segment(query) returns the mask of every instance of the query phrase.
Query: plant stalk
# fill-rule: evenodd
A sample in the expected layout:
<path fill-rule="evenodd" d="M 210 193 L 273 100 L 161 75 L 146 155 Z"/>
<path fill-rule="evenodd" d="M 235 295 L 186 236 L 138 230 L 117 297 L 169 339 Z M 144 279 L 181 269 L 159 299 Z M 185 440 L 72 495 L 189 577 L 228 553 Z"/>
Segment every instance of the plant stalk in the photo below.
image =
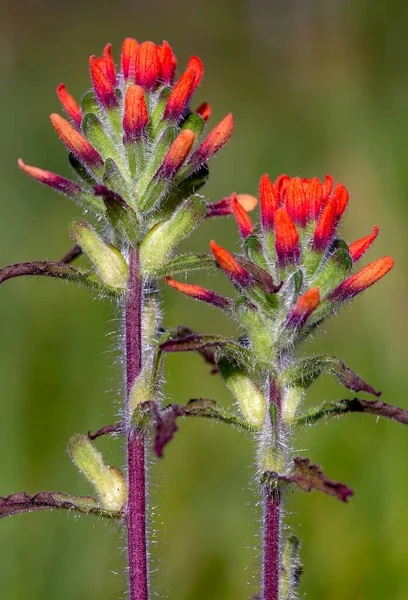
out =
<path fill-rule="evenodd" d="M 132 387 L 142 368 L 142 282 L 139 276 L 139 258 L 138 249 L 131 249 L 129 257 L 129 279 L 125 313 L 125 353 L 126 375 L 127 451 L 128 489 L 127 520 L 128 555 L 130 600 L 148 600 L 149 594 L 147 555 L 146 488 L 145 437 L 143 432 L 137 429 L 132 425 L 129 407 L 129 398 Z"/>
<path fill-rule="evenodd" d="M 281 518 L 281 493 L 279 489 L 272 489 L 268 483 L 263 489 L 264 499 L 263 536 L 263 593 L 262 600 L 279 600 L 280 558 Z M 273 426 L 276 427 L 276 432 L 277 444 L 280 429 L 281 411 L 281 401 L 280 392 L 276 384 L 275 380 L 271 379 L 269 385 L 269 402 L 276 405 L 276 420 Z"/>

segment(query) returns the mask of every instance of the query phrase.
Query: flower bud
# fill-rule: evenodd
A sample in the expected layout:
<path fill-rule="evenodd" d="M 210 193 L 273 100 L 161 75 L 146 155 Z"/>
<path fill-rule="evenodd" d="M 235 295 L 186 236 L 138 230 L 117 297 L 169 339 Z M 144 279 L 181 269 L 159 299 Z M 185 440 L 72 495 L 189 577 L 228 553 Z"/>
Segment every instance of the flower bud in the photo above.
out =
<path fill-rule="evenodd" d="M 278 198 L 275 192 L 274 187 L 268 175 L 264 174 L 261 178 L 259 186 L 261 213 L 261 219 L 263 230 L 265 231 L 273 229 L 274 225 L 274 219 L 276 211 L 278 207 Z"/>
<path fill-rule="evenodd" d="M 297 230 L 293 222 L 285 208 L 279 208 L 275 214 L 275 228 L 276 232 L 275 247 L 278 259 L 280 265 L 285 265 L 289 263 L 294 262 L 299 258 L 300 252 L 298 241 L 299 237 Z"/>
<path fill-rule="evenodd" d="M 210 243 L 211 249 L 220 267 L 223 269 L 233 282 L 239 286 L 247 287 L 253 284 L 252 278 L 248 271 L 240 265 L 230 253 L 224 248 L 216 244 L 213 239 Z"/>
<path fill-rule="evenodd" d="M 229 363 L 225 360 L 221 360 L 218 364 L 221 373 L 227 386 L 230 390 L 238 404 L 244 418 L 248 424 L 256 428 L 261 428 L 265 420 L 268 405 L 264 394 L 260 389 L 250 378 L 244 369 Z"/>
<path fill-rule="evenodd" d="M 136 61 L 136 56 L 139 45 L 135 39 L 131 38 L 125 38 L 122 48 L 121 61 L 121 68 L 123 77 L 125 81 L 130 80 L 135 81 Z"/>
<path fill-rule="evenodd" d="M 140 45 L 136 54 L 136 83 L 140 85 L 145 89 L 150 90 L 154 88 L 160 75 L 161 68 L 158 51 L 156 45 L 150 41 L 146 41 Z"/>
<path fill-rule="evenodd" d="M 143 132 L 149 120 L 143 89 L 138 85 L 131 85 L 128 89 L 125 96 L 125 106 L 123 120 L 123 127 L 125 135 L 125 139 L 126 143 L 131 143 L 137 140 Z"/>
<path fill-rule="evenodd" d="M 244 239 L 253 234 L 253 225 L 251 220 L 248 214 L 237 198 L 237 194 L 233 192 L 232 197 L 232 207 L 237 224 L 242 238 Z"/>
<path fill-rule="evenodd" d="M 82 113 L 80 108 L 75 100 L 68 92 L 64 84 L 60 84 L 57 89 L 57 94 L 60 101 L 64 109 L 67 114 L 72 120 L 74 124 L 78 127 L 80 127 L 82 119 Z"/>
<path fill-rule="evenodd" d="M 379 230 L 377 226 L 374 226 L 373 231 L 370 235 L 360 239 L 356 241 L 349 246 L 349 252 L 351 257 L 354 262 L 358 261 L 375 240 L 378 234 Z"/>
<path fill-rule="evenodd" d="M 91 56 L 89 60 L 91 77 L 96 96 L 102 105 L 107 109 L 117 108 L 118 103 L 113 86 L 107 75 L 98 64 L 95 59 L 95 56 Z"/>
<path fill-rule="evenodd" d="M 197 285 L 178 282 L 169 277 L 166 277 L 166 283 L 178 291 L 186 295 L 210 304 L 222 309 L 228 308 L 230 305 L 230 301 L 226 298 L 219 295 L 209 290 Z"/>
<path fill-rule="evenodd" d="M 367 289 L 388 273 L 394 267 L 394 260 L 390 257 L 383 257 L 371 263 L 358 272 L 357 274 L 353 275 L 340 284 L 336 289 L 329 294 L 328 299 L 336 301 L 342 301 L 350 299 Z"/>
<path fill-rule="evenodd" d="M 81 162 L 95 170 L 102 170 L 104 164 L 101 156 L 81 134 L 69 123 L 58 114 L 55 113 L 50 116 L 51 122 L 56 132 L 62 141 L 66 146 Z"/>

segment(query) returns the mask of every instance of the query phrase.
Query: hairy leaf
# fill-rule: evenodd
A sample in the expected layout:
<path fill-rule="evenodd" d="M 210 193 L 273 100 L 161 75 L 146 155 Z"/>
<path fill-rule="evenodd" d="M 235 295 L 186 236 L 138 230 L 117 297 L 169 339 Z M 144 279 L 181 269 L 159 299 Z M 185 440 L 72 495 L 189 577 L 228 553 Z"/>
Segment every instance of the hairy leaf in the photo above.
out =
<path fill-rule="evenodd" d="M 213 256 L 209 254 L 186 254 L 166 262 L 161 266 L 155 269 L 154 274 L 156 277 L 172 276 L 180 274 L 184 274 L 195 271 L 213 269 L 217 269 L 217 264 Z"/>
<path fill-rule="evenodd" d="M 358 375 L 353 371 L 341 360 L 335 356 L 327 355 L 317 355 L 298 360 L 283 373 L 282 380 L 283 384 L 306 389 L 322 374 L 333 374 L 337 377 L 341 384 L 355 392 L 361 391 L 372 394 L 376 396 L 380 396 L 382 392 L 377 392 Z"/>
<path fill-rule="evenodd" d="M 274 472 L 266 472 L 263 476 L 263 482 L 272 484 L 287 483 L 292 483 L 298 486 L 302 491 L 309 492 L 313 490 L 318 490 L 335 497 L 342 502 L 347 502 L 349 496 L 353 496 L 354 492 L 348 486 L 330 479 L 325 475 L 319 465 L 312 465 L 309 459 L 304 459 L 297 456 L 294 460 L 292 470 L 287 474 L 282 474 Z"/>
<path fill-rule="evenodd" d="M 123 516 L 121 512 L 109 510 L 100 507 L 94 498 L 87 496 L 82 496 L 76 497 L 53 491 L 55 492 L 40 492 L 32 496 L 24 492 L 16 493 L 6 497 L 0 497 L 0 518 L 24 512 L 31 512 L 36 510 L 57 509 L 73 510 L 83 514 L 91 514 L 113 519 L 117 519 Z"/>

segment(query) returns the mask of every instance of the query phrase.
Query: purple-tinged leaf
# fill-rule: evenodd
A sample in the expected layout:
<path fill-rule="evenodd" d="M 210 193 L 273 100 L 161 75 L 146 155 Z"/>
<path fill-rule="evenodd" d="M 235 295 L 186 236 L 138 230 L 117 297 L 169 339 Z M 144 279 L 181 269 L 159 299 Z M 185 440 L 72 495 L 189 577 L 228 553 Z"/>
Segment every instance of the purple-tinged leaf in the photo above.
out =
<path fill-rule="evenodd" d="M 64 279 L 92 289 L 96 291 L 110 294 L 113 293 L 112 289 L 105 286 L 97 276 L 90 271 L 85 271 L 75 268 L 64 262 L 50 261 L 34 261 L 32 262 L 20 263 L 7 266 L 0 270 L 0 284 L 12 278 L 23 276 L 43 276 Z"/>
<path fill-rule="evenodd" d="M 296 421 L 296 426 L 302 426 L 315 423 L 320 420 L 331 416 L 335 417 L 350 413 L 366 413 L 394 420 L 404 425 L 408 425 L 408 411 L 397 406 L 388 404 L 378 400 L 367 400 L 359 398 L 344 399 L 336 403 L 326 403 L 304 415 L 300 416 Z"/>
<path fill-rule="evenodd" d="M 0 497 L 0 518 L 26 512 L 30 512 L 38 510 L 55 509 L 59 509 L 72 510 L 84 514 L 92 514 L 96 516 L 101 516 L 113 519 L 121 518 L 123 516 L 121 512 L 102 509 L 94 498 L 87 496 L 80 496 L 76 497 L 53 491 L 55 492 L 40 492 L 32 496 L 24 492 L 16 493 L 6 497 Z"/>
<path fill-rule="evenodd" d="M 329 479 L 323 472 L 319 465 L 315 465 L 311 464 L 310 460 L 296 457 L 293 462 L 292 470 L 287 474 L 282 474 L 274 472 L 266 472 L 263 477 L 263 481 L 270 484 L 283 483 L 292 483 L 298 486 L 302 491 L 309 492 L 313 490 L 318 490 L 322 492 L 335 497 L 342 502 L 347 502 L 348 498 L 354 494 L 353 490 L 344 484 Z"/>
<path fill-rule="evenodd" d="M 178 428 L 176 421 L 177 417 L 184 415 L 183 407 L 173 404 L 166 408 L 161 410 L 158 407 L 157 403 L 152 403 L 152 411 L 155 427 L 155 434 L 153 446 L 153 450 L 160 459 L 163 455 L 163 450 L 165 446 L 173 437 Z"/>
<path fill-rule="evenodd" d="M 376 391 L 357 374 L 352 370 L 341 360 L 335 356 L 327 355 L 316 355 L 298 360 L 283 373 L 282 378 L 282 383 L 293 387 L 308 388 L 321 374 L 333 374 L 337 377 L 341 384 L 355 392 L 364 392 L 372 394 L 379 397 L 382 393 Z"/>
<path fill-rule="evenodd" d="M 89 431 L 88 432 L 88 438 L 92 441 L 102 436 L 107 435 L 114 433 L 119 433 L 123 432 L 124 427 L 124 423 L 123 422 L 119 422 L 114 425 L 106 425 L 101 428 L 93 434 Z"/>
<path fill-rule="evenodd" d="M 272 294 L 276 293 L 282 288 L 283 282 L 277 285 L 275 284 L 271 275 L 267 271 L 250 260 L 240 255 L 235 255 L 235 259 L 238 263 L 241 266 L 252 275 L 253 279 L 258 283 L 264 292 L 268 294 Z"/>
<path fill-rule="evenodd" d="M 212 353 L 208 356 L 212 363 L 212 355 L 216 361 L 218 354 L 227 355 L 240 363 L 250 363 L 250 359 L 248 355 L 248 350 L 244 347 L 233 341 L 216 335 L 206 334 L 190 334 L 180 339 L 170 339 L 160 344 L 160 349 L 164 352 L 176 352 L 193 351 L 201 353 L 209 351 Z"/>

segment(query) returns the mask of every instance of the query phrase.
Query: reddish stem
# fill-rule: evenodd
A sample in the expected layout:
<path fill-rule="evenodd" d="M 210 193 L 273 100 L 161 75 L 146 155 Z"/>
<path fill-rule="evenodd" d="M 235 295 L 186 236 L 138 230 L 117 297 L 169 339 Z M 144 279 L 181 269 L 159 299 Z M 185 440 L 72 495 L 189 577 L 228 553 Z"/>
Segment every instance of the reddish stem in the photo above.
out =
<path fill-rule="evenodd" d="M 279 600 L 280 557 L 281 513 L 281 494 L 279 490 L 273 489 L 265 485 L 264 492 L 263 543 L 263 600 Z M 276 421 L 275 425 L 279 431 L 281 401 L 280 393 L 275 381 L 271 379 L 270 383 L 269 396 L 270 403 L 276 404 Z"/>
<path fill-rule="evenodd" d="M 148 584 L 146 520 L 146 479 L 145 456 L 145 441 L 143 433 L 136 429 L 128 422 L 127 433 L 128 498 L 127 513 L 128 548 L 130 600 L 148 600 L 149 595 Z M 126 367 L 127 405 L 132 387 L 142 368 L 142 345 L 141 324 L 142 302 L 142 283 L 139 277 L 139 258 L 137 249 L 131 249 L 129 259 L 129 279 L 125 318 Z"/>

